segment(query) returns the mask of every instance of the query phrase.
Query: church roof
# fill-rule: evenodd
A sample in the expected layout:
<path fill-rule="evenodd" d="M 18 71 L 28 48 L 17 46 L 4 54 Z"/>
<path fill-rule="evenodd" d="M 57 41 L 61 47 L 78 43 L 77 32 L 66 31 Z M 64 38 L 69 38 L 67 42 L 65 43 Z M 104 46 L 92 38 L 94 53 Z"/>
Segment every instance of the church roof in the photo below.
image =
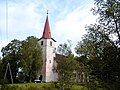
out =
<path fill-rule="evenodd" d="M 47 15 L 45 24 L 43 33 L 42 38 L 49 39 L 51 39 L 51 35 L 50 28 L 49 24 L 48 15 Z"/>
<path fill-rule="evenodd" d="M 37 40 L 46 39 L 51 39 L 55 42 L 57 41 L 55 40 L 51 37 L 51 35 L 49 23 L 48 17 L 48 13 L 47 11 L 47 15 L 44 28 L 43 33 L 41 38 Z"/>
<path fill-rule="evenodd" d="M 64 61 L 65 60 L 65 56 L 60 54 L 56 54 L 56 58 L 55 56 L 54 60 L 59 61 Z"/>

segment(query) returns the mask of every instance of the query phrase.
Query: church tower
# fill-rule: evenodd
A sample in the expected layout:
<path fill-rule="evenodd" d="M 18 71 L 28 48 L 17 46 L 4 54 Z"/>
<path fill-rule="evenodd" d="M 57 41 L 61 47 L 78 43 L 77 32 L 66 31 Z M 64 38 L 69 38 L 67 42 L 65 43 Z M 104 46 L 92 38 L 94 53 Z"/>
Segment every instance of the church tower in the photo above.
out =
<path fill-rule="evenodd" d="M 42 77 L 42 81 L 45 82 L 52 82 L 57 81 L 57 74 L 54 70 L 55 64 L 56 66 L 56 61 L 54 59 L 56 54 L 55 51 L 55 43 L 56 41 L 51 37 L 50 26 L 49 27 L 48 13 L 47 14 L 46 20 L 42 36 L 39 40 L 38 42 L 40 46 L 42 49 L 42 54 L 43 64 L 41 73 Z"/>

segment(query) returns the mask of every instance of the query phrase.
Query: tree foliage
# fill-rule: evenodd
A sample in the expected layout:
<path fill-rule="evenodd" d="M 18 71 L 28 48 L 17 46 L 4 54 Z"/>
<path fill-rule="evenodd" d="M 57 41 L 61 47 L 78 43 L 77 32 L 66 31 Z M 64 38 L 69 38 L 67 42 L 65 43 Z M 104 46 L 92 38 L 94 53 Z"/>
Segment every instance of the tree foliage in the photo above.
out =
<path fill-rule="evenodd" d="M 61 60 L 57 60 L 58 65 L 57 63 L 58 78 L 58 82 L 59 81 L 61 85 L 61 89 L 64 90 L 65 86 L 67 88 L 70 88 L 72 85 L 72 81 L 73 83 L 75 79 L 75 75 L 74 72 L 77 68 L 78 65 L 77 64 L 76 59 L 75 61 L 74 56 L 71 51 L 71 47 L 70 46 L 72 45 L 65 43 L 64 44 L 60 44 L 58 47 L 58 52 L 61 53 L 61 54 L 64 58 Z"/>
<path fill-rule="evenodd" d="M 27 39 L 22 42 L 22 51 L 21 49 L 22 56 L 21 57 L 22 69 L 24 72 L 26 76 L 27 79 L 28 77 L 28 81 L 31 81 L 33 78 L 33 80 L 39 75 L 37 74 L 41 74 L 40 73 L 42 62 L 42 54 L 40 46 L 38 45 L 37 38 L 36 38 L 32 36 L 33 37 L 28 37 Z"/>
<path fill-rule="evenodd" d="M 114 43 L 116 45 L 120 45 L 120 1 L 118 0 L 95 0 L 95 5 L 97 6 L 92 9 L 94 14 L 98 14 L 99 15 L 98 22 L 99 20 L 99 24 L 101 28 L 101 30 L 99 30 L 99 33 L 104 32 L 104 36 L 106 37 L 106 41 L 107 40 L 113 44 Z M 113 39 L 111 38 L 116 37 L 116 39 L 115 39 L 113 43 Z"/>
<path fill-rule="evenodd" d="M 37 40 L 38 39 L 32 36 L 30 37 L 29 37 L 25 40 L 24 41 L 20 41 L 15 39 L 10 42 L 7 46 L 3 47 L 1 51 L 2 51 L 2 55 L 3 57 L 1 61 L 0 62 L 0 70 L 1 74 L 0 75 L 0 79 L 2 79 L 2 82 L 4 77 L 7 64 L 10 63 L 11 70 L 14 84 L 16 82 L 20 82 L 27 79 L 27 81 L 31 81 L 32 79 L 36 79 L 38 75 L 39 74 L 40 74 L 41 67 L 42 63 L 42 55 L 40 46 L 38 46 Z M 6 77 L 7 76 L 6 80 L 10 83 L 11 81 L 10 74 L 8 70 Z"/>
<path fill-rule="evenodd" d="M 109 90 L 119 90 L 120 76 L 119 70 L 120 70 L 119 66 L 120 66 L 120 45 L 120 1 L 118 0 L 95 0 L 95 3 L 96 7 L 92 9 L 94 14 L 98 14 L 99 16 L 98 20 L 98 24 L 91 25 L 87 27 L 86 26 L 87 34 L 83 36 L 82 41 L 79 42 L 76 47 L 76 53 L 80 56 L 86 56 L 87 64 L 89 67 L 89 86 L 91 90 L 96 89 L 96 85 L 99 85 Z"/>
<path fill-rule="evenodd" d="M 18 70 L 20 66 L 20 56 L 21 44 L 22 43 L 18 40 L 15 39 L 11 41 L 7 46 L 3 47 L 1 51 L 2 53 L 3 58 L 2 59 L 2 73 L 1 74 L 3 79 L 5 72 L 6 68 L 8 63 L 10 63 L 10 65 L 12 72 L 13 81 L 16 82 Z M 7 78 L 10 83 L 11 80 L 10 75 L 8 74 L 10 74 L 8 70 L 7 74 Z"/>

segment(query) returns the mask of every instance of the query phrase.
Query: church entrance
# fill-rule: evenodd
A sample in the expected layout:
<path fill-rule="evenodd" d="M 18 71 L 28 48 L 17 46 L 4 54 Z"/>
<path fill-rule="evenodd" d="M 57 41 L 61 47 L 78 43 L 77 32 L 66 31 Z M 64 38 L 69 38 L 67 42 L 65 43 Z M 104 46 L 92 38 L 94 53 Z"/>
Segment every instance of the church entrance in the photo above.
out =
<path fill-rule="evenodd" d="M 39 80 L 42 81 L 42 75 L 40 75 Z"/>

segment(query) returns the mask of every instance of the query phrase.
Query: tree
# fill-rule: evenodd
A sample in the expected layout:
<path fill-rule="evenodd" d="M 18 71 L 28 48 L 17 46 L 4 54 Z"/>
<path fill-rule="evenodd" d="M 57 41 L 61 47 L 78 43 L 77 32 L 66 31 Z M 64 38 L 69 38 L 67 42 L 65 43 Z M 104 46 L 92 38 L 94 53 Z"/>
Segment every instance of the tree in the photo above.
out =
<path fill-rule="evenodd" d="M 119 69 L 120 64 L 119 59 L 120 61 L 120 47 L 119 49 L 120 43 L 120 1 L 118 0 L 94 0 L 96 1 L 95 4 L 96 6 L 97 7 L 93 8 L 94 14 L 99 14 L 98 23 L 98 24 L 91 25 L 86 28 L 86 29 L 88 33 L 82 38 L 82 42 L 81 40 L 76 47 L 76 51 L 79 56 L 83 55 L 87 57 L 88 61 L 89 69 L 90 67 L 89 76 L 89 82 L 93 83 L 94 84 L 90 84 L 92 89 L 93 90 L 93 85 L 96 85 L 96 80 L 98 85 L 100 85 L 104 88 L 108 89 L 109 90 L 118 90 L 120 87 L 119 88 L 120 78 L 119 79 L 120 72 L 119 74 L 120 67 Z M 94 80 L 93 79 L 94 77 Z M 94 88 L 95 90 L 95 87 Z M 95 82 L 94 81 L 95 80 Z"/>
<path fill-rule="evenodd" d="M 102 78 L 99 77 L 100 80 L 102 81 L 104 85 L 106 85 L 109 90 L 116 89 L 116 90 L 119 89 L 119 85 L 118 85 L 120 82 L 119 74 L 120 75 L 118 70 L 120 70 L 119 66 L 120 64 L 119 59 L 120 61 L 120 47 L 119 49 L 120 45 L 120 1 L 118 0 L 96 0 L 95 5 L 97 6 L 93 9 L 94 13 L 95 14 L 99 14 L 99 19 L 98 17 L 99 22 L 99 25 L 100 29 L 98 29 L 98 33 L 102 35 L 107 42 L 108 43 L 104 44 L 104 48 L 102 48 L 102 50 L 103 52 L 101 56 L 103 60 L 102 62 L 103 64 L 103 71 L 101 72 L 102 74 Z M 111 83 L 113 84 L 110 84 Z"/>
<path fill-rule="evenodd" d="M 120 53 L 118 52 L 119 50 L 119 48 L 114 47 L 111 43 L 106 40 L 104 36 L 103 38 L 101 34 L 97 34 L 96 30 L 97 31 L 99 31 L 98 27 L 97 30 L 94 28 L 89 28 L 89 33 L 83 38 L 81 42 L 80 41 L 76 47 L 76 51 L 78 55 L 79 54 L 80 58 L 82 56 L 86 56 L 86 60 L 84 60 L 84 63 L 87 59 L 87 64 L 86 64 L 89 68 L 89 72 L 88 70 L 89 76 L 89 83 L 91 79 L 91 82 L 93 83 L 93 80 L 98 81 L 100 85 L 102 85 L 104 87 L 109 89 L 110 90 L 110 88 L 113 89 L 113 87 L 118 87 L 119 79 L 120 78 L 115 78 L 119 76 L 118 70 L 120 70 L 119 67 L 120 63 L 119 62 L 120 57 L 119 55 Z M 91 85 L 95 85 L 93 84 L 91 84 Z M 91 89 L 93 90 L 93 88 Z M 117 68 L 114 68 L 115 67 Z M 111 83 L 113 84 L 110 84 Z"/>
<path fill-rule="evenodd" d="M 61 89 L 64 90 L 64 87 L 69 88 L 72 86 L 72 82 L 74 82 L 75 78 L 74 71 L 75 71 L 77 67 L 77 63 L 75 59 L 74 60 L 74 56 L 71 51 L 70 46 L 72 46 L 65 43 L 64 44 L 60 44 L 58 47 L 58 52 L 63 56 L 62 60 L 57 60 L 57 64 L 58 62 L 57 66 L 58 76 L 61 86 Z"/>
<path fill-rule="evenodd" d="M 21 52 L 20 54 L 21 46 L 21 42 L 18 40 L 15 39 L 11 41 L 7 46 L 3 47 L 1 51 L 2 53 L 3 58 L 2 59 L 2 74 L 1 72 L 2 76 L 3 79 L 4 76 L 7 64 L 10 63 L 11 69 L 13 80 L 14 83 L 15 81 L 16 83 L 18 70 L 20 66 L 19 62 L 20 64 L 20 58 Z M 9 73 L 7 73 L 7 78 L 10 83 L 11 79 Z"/>
<path fill-rule="evenodd" d="M 92 9 L 94 14 L 96 15 L 97 13 L 99 16 L 98 20 L 99 22 L 100 27 L 101 25 L 101 30 L 98 31 L 100 32 L 104 32 L 104 36 L 106 39 L 107 40 L 111 43 L 117 45 L 115 46 L 120 45 L 120 1 L 118 0 L 95 0 L 95 5 L 97 6 Z M 116 37 L 116 38 L 114 41 L 112 37 Z"/>
<path fill-rule="evenodd" d="M 72 53 L 71 48 L 71 40 L 68 40 L 68 45 L 67 43 L 61 44 L 58 46 L 57 50 L 60 55 L 62 55 L 66 56 Z"/>
<path fill-rule="evenodd" d="M 96 86 L 92 88 L 90 85 L 91 85 L 91 81 L 93 82 L 95 79 L 93 74 L 91 78 L 91 71 L 92 71 L 91 67 L 92 69 L 91 64 L 90 62 L 95 58 L 93 57 L 97 56 L 97 48 L 99 50 L 96 44 L 95 42 L 94 44 L 95 40 L 93 42 L 93 39 L 89 37 L 87 36 L 89 35 L 85 35 L 82 39 L 82 41 L 78 42 L 78 43 L 75 49 L 77 54 L 78 54 L 77 60 L 78 62 L 83 64 L 84 66 L 84 67 L 80 65 L 81 69 L 80 67 L 80 71 L 85 73 L 85 82 L 87 86 L 88 90 L 93 90 L 97 87 Z M 92 82 L 93 85 L 92 86 L 94 85 Z"/>
<path fill-rule="evenodd" d="M 40 73 L 42 62 L 42 51 L 39 45 L 38 44 L 38 40 L 37 42 L 38 39 L 32 36 L 30 37 L 29 37 L 25 40 L 22 42 L 22 48 L 21 52 L 22 54 L 21 61 L 22 69 L 25 75 L 28 80 L 26 81 L 31 82 L 31 80 L 37 79 L 36 78 Z"/>

